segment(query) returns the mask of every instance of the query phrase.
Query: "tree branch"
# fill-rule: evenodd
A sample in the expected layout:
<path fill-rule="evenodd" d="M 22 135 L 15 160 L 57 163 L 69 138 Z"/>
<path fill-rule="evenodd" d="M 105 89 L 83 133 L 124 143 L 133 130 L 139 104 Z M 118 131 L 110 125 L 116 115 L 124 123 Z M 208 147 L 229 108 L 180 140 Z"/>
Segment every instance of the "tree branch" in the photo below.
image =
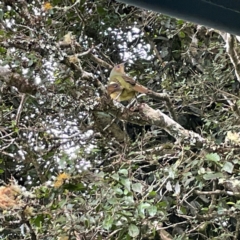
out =
<path fill-rule="evenodd" d="M 152 97 L 153 98 L 162 100 L 166 102 L 166 105 L 172 117 L 175 121 L 177 121 L 177 117 L 174 109 L 170 98 L 168 94 L 164 93 L 158 93 L 151 90 L 149 90 L 148 95 Z"/>
<path fill-rule="evenodd" d="M 220 34 L 226 43 L 226 52 L 227 52 L 234 67 L 236 76 L 238 81 L 240 82 L 240 59 L 236 50 L 236 45 L 234 36 L 228 33 L 226 33 L 220 32 Z"/>
<path fill-rule="evenodd" d="M 172 136 L 179 142 L 189 142 L 194 144 L 201 143 L 205 142 L 205 139 L 198 134 L 194 132 L 186 130 L 182 126 L 166 115 L 159 110 L 152 109 L 151 107 L 144 103 L 134 108 L 129 109 L 118 103 L 116 104 L 112 104 L 110 99 L 105 97 L 101 97 L 101 102 L 96 108 L 109 113 L 115 117 L 118 117 L 119 119 L 140 125 L 154 125 L 159 127 L 167 132 Z"/>

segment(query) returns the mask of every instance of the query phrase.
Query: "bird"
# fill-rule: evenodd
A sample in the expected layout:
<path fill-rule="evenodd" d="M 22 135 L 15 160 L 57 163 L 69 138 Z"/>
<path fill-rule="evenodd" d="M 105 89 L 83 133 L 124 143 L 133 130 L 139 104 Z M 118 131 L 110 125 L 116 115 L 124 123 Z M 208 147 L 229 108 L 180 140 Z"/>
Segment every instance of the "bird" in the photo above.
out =
<path fill-rule="evenodd" d="M 130 77 L 126 75 L 124 68 L 124 63 L 122 63 L 113 67 L 113 68 L 110 73 L 110 79 L 107 87 L 107 91 L 111 98 L 115 100 L 120 102 L 123 101 L 128 101 L 132 99 L 136 96 L 136 93 L 143 93 L 147 94 L 149 91 L 149 89 L 140 84 L 136 83 L 136 81 Z"/>

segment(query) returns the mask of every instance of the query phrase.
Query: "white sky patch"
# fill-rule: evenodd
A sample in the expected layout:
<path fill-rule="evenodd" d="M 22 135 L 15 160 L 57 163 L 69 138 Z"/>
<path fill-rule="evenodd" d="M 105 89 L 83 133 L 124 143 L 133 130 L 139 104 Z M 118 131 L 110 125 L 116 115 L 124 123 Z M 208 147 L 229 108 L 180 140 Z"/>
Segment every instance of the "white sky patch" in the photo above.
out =
<path fill-rule="evenodd" d="M 146 60 L 152 60 L 153 56 L 149 56 L 149 54 L 148 54 L 151 49 L 151 48 L 150 44 L 144 44 L 144 46 L 141 42 L 139 43 L 131 49 L 128 49 L 128 42 L 134 41 L 135 39 L 139 38 L 141 34 L 140 35 L 141 32 L 139 28 L 135 26 L 131 30 L 127 32 L 126 36 L 127 40 L 127 42 L 125 42 L 125 41 L 120 44 L 118 44 L 118 48 L 121 49 L 121 53 L 120 53 L 123 60 L 123 61 L 127 61 L 130 63 L 134 63 L 134 61 L 138 58 L 140 58 Z M 122 37 L 123 32 L 121 30 L 120 32 L 116 32 L 116 39 L 122 39 L 123 35 Z M 113 32 L 111 28 L 108 29 L 108 30 Z"/>
<path fill-rule="evenodd" d="M 136 27 L 133 27 L 132 30 L 133 33 L 140 33 L 140 29 Z"/>
<path fill-rule="evenodd" d="M 132 32 L 128 31 L 127 33 L 127 37 L 130 42 L 133 41 Z"/>
<path fill-rule="evenodd" d="M 38 76 L 36 76 L 35 81 L 36 86 L 37 85 L 41 83 L 41 78 Z"/>

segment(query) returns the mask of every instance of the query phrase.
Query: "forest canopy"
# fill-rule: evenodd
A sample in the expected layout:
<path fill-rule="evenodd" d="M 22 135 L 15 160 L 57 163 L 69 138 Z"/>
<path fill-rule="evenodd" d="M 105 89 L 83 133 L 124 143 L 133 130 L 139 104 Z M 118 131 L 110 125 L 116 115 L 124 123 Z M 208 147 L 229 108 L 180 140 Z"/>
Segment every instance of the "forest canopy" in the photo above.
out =
<path fill-rule="evenodd" d="M 111 0 L 89 0 L 65 1 L 55 0 L 47 2 L 22 0 L 18 1 L 0 0 L 0 174 L 1 178 L 0 195 L 0 239 L 58 239 L 62 240 L 119 239 L 163 240 L 178 239 L 240 239 L 239 170 L 240 159 L 239 108 L 240 67 L 239 62 L 239 38 L 224 32 Z M 123 102 L 112 100 L 107 91 L 110 73 L 114 66 L 123 62 L 127 75 L 150 90 L 145 94 L 138 94 L 131 101 Z"/>

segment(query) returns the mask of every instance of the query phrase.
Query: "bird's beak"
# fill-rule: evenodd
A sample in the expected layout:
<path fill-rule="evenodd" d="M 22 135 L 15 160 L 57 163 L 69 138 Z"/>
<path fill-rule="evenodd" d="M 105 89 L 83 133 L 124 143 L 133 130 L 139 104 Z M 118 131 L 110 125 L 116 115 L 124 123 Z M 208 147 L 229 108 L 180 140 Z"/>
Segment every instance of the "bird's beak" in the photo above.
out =
<path fill-rule="evenodd" d="M 127 61 L 120 63 L 119 64 L 115 64 L 114 67 L 119 66 L 117 65 L 121 66 L 120 65 L 124 67 L 124 65 L 126 62 Z"/>
<path fill-rule="evenodd" d="M 127 64 L 127 61 L 122 62 L 120 65 L 125 65 L 126 62 Z"/>

